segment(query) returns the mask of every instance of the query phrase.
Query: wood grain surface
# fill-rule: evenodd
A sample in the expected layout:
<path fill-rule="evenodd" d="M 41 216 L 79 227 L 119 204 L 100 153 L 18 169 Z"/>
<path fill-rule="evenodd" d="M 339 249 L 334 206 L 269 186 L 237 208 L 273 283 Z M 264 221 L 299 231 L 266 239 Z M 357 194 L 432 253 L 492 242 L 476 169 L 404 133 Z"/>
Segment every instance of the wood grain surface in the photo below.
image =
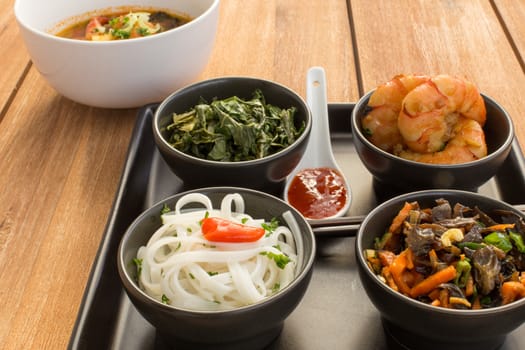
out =
<path fill-rule="evenodd" d="M 0 43 L 4 54 L 0 55 L 0 348 L 5 349 L 62 349 L 67 347 L 88 278 L 115 195 L 137 114 L 137 109 L 117 110 L 99 109 L 77 104 L 57 94 L 45 81 L 32 64 L 17 27 L 13 11 L 14 0 L 0 0 Z M 525 108 L 522 95 L 525 79 L 522 60 L 525 49 L 525 4 L 510 0 L 490 1 L 358 0 L 348 1 L 330 0 L 292 1 L 288 0 L 244 1 L 222 0 L 219 27 L 213 54 L 200 79 L 229 75 L 248 75 L 274 80 L 295 90 L 305 97 L 306 72 L 310 66 L 323 66 L 327 74 L 329 102 L 353 102 L 371 88 L 399 73 L 448 73 L 466 77 L 503 105 L 514 119 L 518 141 L 525 146 Z"/>

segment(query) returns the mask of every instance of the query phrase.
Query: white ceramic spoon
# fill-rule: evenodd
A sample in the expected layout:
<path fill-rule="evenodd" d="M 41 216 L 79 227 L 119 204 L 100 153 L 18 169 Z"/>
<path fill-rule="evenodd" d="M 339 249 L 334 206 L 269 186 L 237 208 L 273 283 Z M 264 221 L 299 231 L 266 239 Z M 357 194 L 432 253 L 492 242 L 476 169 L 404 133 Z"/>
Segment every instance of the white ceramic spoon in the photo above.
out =
<path fill-rule="evenodd" d="M 311 67 L 307 74 L 307 78 L 306 99 L 312 113 L 312 126 L 310 138 L 305 152 L 300 162 L 287 179 L 283 196 L 285 201 L 289 202 L 288 193 L 292 182 L 297 173 L 305 169 L 319 169 L 326 168 L 335 170 L 342 178 L 346 192 L 346 200 L 344 206 L 339 210 L 331 215 L 322 217 L 322 219 L 339 217 L 344 215 L 348 212 L 351 202 L 351 192 L 347 182 L 333 155 L 329 127 L 325 72 L 322 67 Z M 306 215 L 304 216 L 308 219 L 313 219 Z"/>

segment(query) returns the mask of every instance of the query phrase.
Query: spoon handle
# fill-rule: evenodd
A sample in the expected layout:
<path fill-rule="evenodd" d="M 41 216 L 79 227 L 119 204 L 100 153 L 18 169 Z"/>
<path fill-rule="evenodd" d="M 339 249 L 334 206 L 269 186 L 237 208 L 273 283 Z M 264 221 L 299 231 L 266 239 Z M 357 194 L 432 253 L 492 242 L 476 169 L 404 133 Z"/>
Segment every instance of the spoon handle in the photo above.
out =
<path fill-rule="evenodd" d="M 335 163 L 331 145 L 328 113 L 327 98 L 325 70 L 321 67 L 312 67 L 308 70 L 307 77 L 307 84 L 306 91 L 307 103 L 311 109 L 313 118 L 312 123 L 312 130 L 314 130 L 311 134 L 309 143 L 306 152 L 314 164 L 319 164 L 328 163 L 327 160 Z"/>

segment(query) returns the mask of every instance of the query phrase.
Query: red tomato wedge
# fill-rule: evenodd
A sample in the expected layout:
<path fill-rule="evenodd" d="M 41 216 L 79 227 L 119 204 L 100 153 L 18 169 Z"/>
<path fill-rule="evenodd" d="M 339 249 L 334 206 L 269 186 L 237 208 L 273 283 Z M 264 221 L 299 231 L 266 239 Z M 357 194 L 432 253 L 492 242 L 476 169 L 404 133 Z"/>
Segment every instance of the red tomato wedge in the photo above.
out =
<path fill-rule="evenodd" d="M 98 28 L 108 23 L 109 21 L 108 17 L 102 16 L 96 16 L 91 19 L 87 25 L 85 31 L 85 37 L 87 40 L 91 40 L 93 35 L 98 33 Z"/>
<path fill-rule="evenodd" d="M 203 219 L 201 227 L 205 239 L 215 242 L 244 243 L 242 242 L 254 242 L 258 240 L 263 236 L 265 232 L 264 228 L 249 226 L 230 221 L 225 219 L 213 217 Z"/>

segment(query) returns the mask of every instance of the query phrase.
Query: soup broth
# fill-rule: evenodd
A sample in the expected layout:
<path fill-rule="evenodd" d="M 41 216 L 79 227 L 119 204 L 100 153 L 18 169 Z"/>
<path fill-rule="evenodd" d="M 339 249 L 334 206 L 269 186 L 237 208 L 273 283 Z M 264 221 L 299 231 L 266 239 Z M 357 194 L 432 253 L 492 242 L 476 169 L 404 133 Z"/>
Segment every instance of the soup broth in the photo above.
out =
<path fill-rule="evenodd" d="M 66 22 L 74 23 L 54 33 L 58 36 L 71 39 L 91 41 L 105 41 L 129 39 L 143 37 L 160 33 L 183 25 L 193 20 L 189 16 L 152 8 L 126 7 L 111 11 L 97 11 L 78 17 L 78 20 L 72 19 Z"/>

